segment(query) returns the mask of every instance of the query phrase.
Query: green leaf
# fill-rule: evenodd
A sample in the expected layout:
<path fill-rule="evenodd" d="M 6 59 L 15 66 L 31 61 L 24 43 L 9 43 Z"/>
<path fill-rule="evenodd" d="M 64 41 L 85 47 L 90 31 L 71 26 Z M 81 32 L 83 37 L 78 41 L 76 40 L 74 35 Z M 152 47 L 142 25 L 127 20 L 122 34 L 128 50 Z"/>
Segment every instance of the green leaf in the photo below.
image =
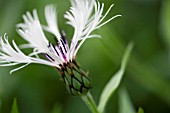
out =
<path fill-rule="evenodd" d="M 162 32 L 162 33 L 165 39 L 165 41 L 169 49 L 170 49 L 170 31 L 169 33 L 170 29 L 170 12 L 169 14 L 170 8 L 170 1 L 168 0 L 164 0 L 163 3 L 162 7 L 161 20 L 161 26 L 162 30 L 161 28 Z"/>
<path fill-rule="evenodd" d="M 115 91 L 118 87 L 121 81 L 123 74 L 124 74 L 128 59 L 130 55 L 131 51 L 133 47 L 133 43 L 130 43 L 127 48 L 122 60 L 120 69 L 118 71 L 111 79 L 106 85 L 101 94 L 99 102 L 98 109 L 101 113 L 103 113 L 106 105 L 108 101 L 111 96 Z"/>
<path fill-rule="evenodd" d="M 140 107 L 138 111 L 138 113 L 144 113 L 144 110 Z"/>
<path fill-rule="evenodd" d="M 123 89 L 120 90 L 119 95 L 119 113 L 136 113 L 131 101 L 127 91 L 123 88 Z"/>
<path fill-rule="evenodd" d="M 61 113 L 62 109 L 61 105 L 57 104 L 55 104 L 53 108 L 51 113 Z"/>
<path fill-rule="evenodd" d="M 17 101 L 15 97 L 14 99 L 12 109 L 11 113 L 19 113 L 18 106 L 17 105 Z"/>

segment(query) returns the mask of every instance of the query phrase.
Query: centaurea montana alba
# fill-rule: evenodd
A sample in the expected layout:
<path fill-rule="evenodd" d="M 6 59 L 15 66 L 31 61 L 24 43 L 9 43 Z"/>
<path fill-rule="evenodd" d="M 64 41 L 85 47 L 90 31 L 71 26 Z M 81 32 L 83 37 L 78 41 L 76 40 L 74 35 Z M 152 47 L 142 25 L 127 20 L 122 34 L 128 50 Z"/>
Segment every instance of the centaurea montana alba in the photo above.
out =
<path fill-rule="evenodd" d="M 113 6 L 112 4 L 107 11 L 103 16 L 104 5 L 95 0 L 70 0 L 71 4 L 70 10 L 65 13 L 64 17 L 68 20 L 67 24 L 71 25 L 74 29 L 74 33 L 70 45 L 68 44 L 65 33 L 61 32 L 58 27 L 57 18 L 56 7 L 52 5 L 47 5 L 45 8 L 45 17 L 48 25 L 41 25 L 35 8 L 32 15 L 29 11 L 24 16 L 23 14 L 24 23 L 17 24 L 17 33 L 29 43 L 18 46 L 13 39 L 11 44 L 9 43 L 8 38 L 5 33 L 4 37 L 0 37 L 0 66 L 11 66 L 20 64 L 24 64 L 22 66 L 12 70 L 9 72 L 11 73 L 20 69 L 32 63 L 42 64 L 54 67 L 59 70 L 60 74 L 64 81 L 71 94 L 75 95 L 76 94 L 81 94 L 88 91 L 91 87 L 91 83 L 87 73 L 84 72 L 76 62 L 76 55 L 78 51 L 87 38 L 100 37 L 100 35 L 90 34 L 95 30 L 101 27 L 110 21 L 117 17 L 122 15 L 117 15 L 112 17 L 103 23 L 103 21 Z M 46 37 L 43 30 L 47 31 L 55 36 L 57 41 L 57 45 L 52 44 Z M 33 52 L 27 55 L 21 51 L 21 48 L 32 48 Z M 44 58 L 40 58 L 39 55 L 42 54 L 46 57 Z"/>

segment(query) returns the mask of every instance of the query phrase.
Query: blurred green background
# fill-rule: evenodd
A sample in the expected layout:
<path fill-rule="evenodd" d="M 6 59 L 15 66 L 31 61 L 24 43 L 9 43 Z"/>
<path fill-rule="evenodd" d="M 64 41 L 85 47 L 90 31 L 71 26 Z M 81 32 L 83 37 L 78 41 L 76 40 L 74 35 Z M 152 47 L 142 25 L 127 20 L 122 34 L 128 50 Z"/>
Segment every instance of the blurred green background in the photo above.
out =
<path fill-rule="evenodd" d="M 127 69 L 120 87 L 112 97 L 107 106 L 106 113 L 124 113 L 119 108 L 121 108 L 119 93 L 121 87 L 125 87 L 128 93 L 132 103 L 136 111 L 140 107 L 144 108 L 145 113 L 170 113 L 170 66 L 169 62 L 170 48 L 170 0 L 98 0 L 105 3 L 105 12 L 113 2 L 115 5 L 108 16 L 108 18 L 119 13 L 124 17 L 117 18 L 95 32 L 101 35 L 103 39 L 88 39 L 81 48 L 77 56 L 78 61 L 81 65 L 83 69 L 90 71 L 90 76 L 93 82 L 93 87 L 91 91 L 95 99 L 97 103 L 103 87 L 112 76 L 119 68 L 122 56 L 126 46 L 130 41 L 134 41 L 135 46 L 128 64 Z M 32 64 L 23 69 L 16 72 L 9 76 L 9 70 L 10 70 L 16 67 L 0 67 L 0 112 L 5 113 L 10 113 L 10 112 L 14 97 L 17 97 L 17 101 L 20 113 L 81 113 L 91 113 L 79 97 L 75 97 L 68 94 L 64 84 L 60 79 L 58 72 L 52 68 L 44 65 Z M 15 24 L 23 22 L 22 15 L 27 11 L 32 11 L 35 7 L 38 12 L 40 20 L 43 24 L 46 24 L 44 16 L 44 7 L 48 4 L 56 4 L 58 12 L 59 28 L 66 31 L 69 41 L 71 38 L 74 30 L 69 26 L 65 24 L 66 20 L 63 18 L 63 14 L 69 9 L 70 5 L 69 0 L 0 0 L 0 33 L 1 37 L 6 32 L 10 40 L 14 38 L 18 45 L 25 42 L 16 32 Z M 51 111 L 55 109 L 57 111 Z"/>

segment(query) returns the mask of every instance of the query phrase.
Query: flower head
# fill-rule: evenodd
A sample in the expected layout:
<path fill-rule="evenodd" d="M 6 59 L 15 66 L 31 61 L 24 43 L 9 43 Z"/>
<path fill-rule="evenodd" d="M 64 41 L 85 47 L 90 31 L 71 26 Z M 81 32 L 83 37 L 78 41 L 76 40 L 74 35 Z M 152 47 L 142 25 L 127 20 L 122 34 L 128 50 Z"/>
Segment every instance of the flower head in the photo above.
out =
<path fill-rule="evenodd" d="M 14 40 L 12 42 L 13 47 L 9 42 L 6 34 L 2 37 L 0 37 L 0 66 L 10 66 L 20 64 L 25 64 L 18 68 L 12 70 L 11 73 L 20 69 L 32 63 L 44 64 L 49 66 L 56 67 L 59 71 L 63 79 L 67 85 L 71 93 L 74 94 L 74 90 L 79 93 L 83 93 L 83 90 L 88 90 L 91 86 L 90 80 L 87 75 L 80 67 L 76 62 L 76 55 L 79 49 L 86 39 L 95 37 L 99 37 L 101 36 L 91 33 L 95 30 L 101 27 L 110 21 L 117 17 L 122 15 L 116 15 L 104 22 L 103 21 L 113 6 L 112 4 L 104 15 L 103 14 L 104 5 L 94 0 L 71 0 L 71 5 L 70 10 L 65 13 L 64 17 L 68 20 L 67 24 L 71 25 L 74 29 L 74 34 L 71 41 L 71 44 L 68 44 L 65 33 L 60 31 L 58 27 L 57 18 L 56 7 L 52 5 L 47 5 L 45 8 L 45 17 L 48 25 L 41 25 L 36 10 L 33 10 L 33 15 L 29 12 L 23 15 L 24 23 L 17 24 L 17 30 L 20 36 L 26 40 L 28 44 L 24 44 L 18 47 Z M 51 33 L 56 37 L 57 45 L 52 44 L 46 37 L 43 31 L 44 30 Z M 28 55 L 24 54 L 19 48 L 32 48 L 33 52 Z M 42 54 L 46 57 L 44 58 L 40 58 L 39 55 Z"/>

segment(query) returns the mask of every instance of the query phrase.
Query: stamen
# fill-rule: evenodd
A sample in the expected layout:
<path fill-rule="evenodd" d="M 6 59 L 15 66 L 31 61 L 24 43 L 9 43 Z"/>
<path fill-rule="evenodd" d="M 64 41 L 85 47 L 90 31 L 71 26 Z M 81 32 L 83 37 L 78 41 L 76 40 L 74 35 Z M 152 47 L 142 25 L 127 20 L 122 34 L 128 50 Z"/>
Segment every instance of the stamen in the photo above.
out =
<path fill-rule="evenodd" d="M 63 29 L 62 32 L 61 37 L 65 44 L 67 44 L 66 39 L 66 35 Z"/>
<path fill-rule="evenodd" d="M 66 54 L 67 52 L 64 41 L 61 39 L 60 40 L 61 42 L 65 51 Z"/>
<path fill-rule="evenodd" d="M 58 50 L 57 52 L 55 45 L 54 47 L 54 44 L 51 44 L 53 48 L 57 54 L 59 56 Z"/>
<path fill-rule="evenodd" d="M 66 59 L 66 57 L 61 46 L 59 47 L 60 51 L 61 54 L 65 61 Z"/>
<path fill-rule="evenodd" d="M 45 54 L 47 58 L 55 62 L 55 61 L 50 55 L 46 54 Z"/>

